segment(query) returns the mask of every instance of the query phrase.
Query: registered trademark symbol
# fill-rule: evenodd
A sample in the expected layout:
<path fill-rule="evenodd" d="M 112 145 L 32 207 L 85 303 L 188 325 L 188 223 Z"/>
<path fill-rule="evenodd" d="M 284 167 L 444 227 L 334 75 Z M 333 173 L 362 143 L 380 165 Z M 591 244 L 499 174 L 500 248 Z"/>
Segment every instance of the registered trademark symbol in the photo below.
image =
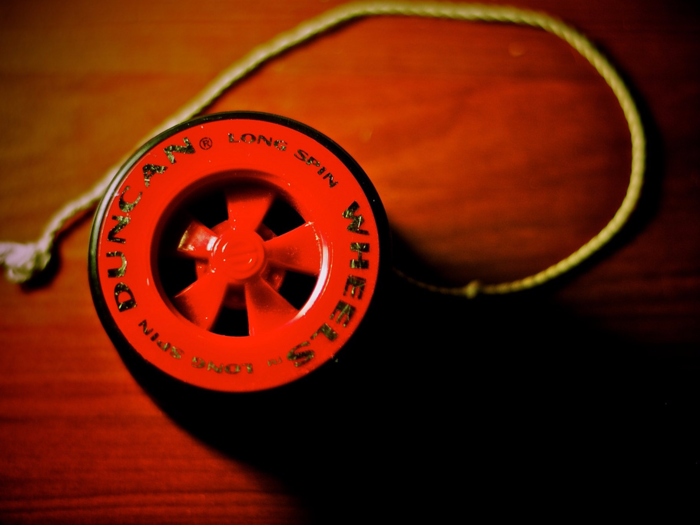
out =
<path fill-rule="evenodd" d="M 208 137 L 205 137 L 200 140 L 199 144 L 202 149 L 207 150 L 211 148 L 213 144 L 212 140 Z"/>

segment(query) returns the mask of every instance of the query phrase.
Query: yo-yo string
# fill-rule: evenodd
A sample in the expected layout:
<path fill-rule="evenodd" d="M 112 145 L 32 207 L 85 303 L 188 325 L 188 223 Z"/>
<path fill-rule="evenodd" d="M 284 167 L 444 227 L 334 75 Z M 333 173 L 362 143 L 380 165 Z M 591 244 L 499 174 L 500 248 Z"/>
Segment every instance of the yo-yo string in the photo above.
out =
<path fill-rule="evenodd" d="M 625 224 L 637 203 L 642 188 L 645 166 L 645 136 L 640 116 L 633 99 L 620 76 L 608 61 L 585 36 L 563 22 L 544 13 L 511 7 L 474 4 L 385 2 L 361 2 L 342 5 L 305 22 L 258 47 L 225 70 L 186 105 L 169 117 L 138 143 L 137 147 L 152 137 L 176 125 L 197 115 L 231 86 L 272 58 L 344 22 L 363 17 L 378 16 L 402 16 L 444 18 L 455 20 L 512 23 L 539 28 L 555 35 L 567 42 L 592 65 L 610 87 L 622 109 L 629 128 L 632 147 L 631 173 L 627 192 L 619 208 L 611 220 L 598 234 L 568 257 L 538 273 L 518 280 L 497 284 L 483 284 L 475 280 L 462 287 L 442 287 L 429 284 L 395 271 L 413 284 L 435 292 L 472 298 L 479 294 L 504 294 L 534 287 L 551 280 L 577 266 L 607 243 Z M 4 265 L 7 279 L 16 283 L 24 282 L 46 267 L 50 259 L 56 238 L 71 218 L 92 208 L 103 195 L 127 155 L 119 162 L 108 169 L 100 180 L 87 192 L 63 206 L 49 221 L 39 239 L 30 243 L 0 242 L 0 263 Z"/>

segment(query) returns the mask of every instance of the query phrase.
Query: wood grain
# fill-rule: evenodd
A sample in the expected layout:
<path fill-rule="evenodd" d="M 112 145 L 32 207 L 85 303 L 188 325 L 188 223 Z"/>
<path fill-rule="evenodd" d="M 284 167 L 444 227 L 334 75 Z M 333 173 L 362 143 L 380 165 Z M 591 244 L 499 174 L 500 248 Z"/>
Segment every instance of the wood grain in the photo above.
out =
<path fill-rule="evenodd" d="M 584 31 L 620 68 L 639 101 L 649 137 L 649 167 L 642 201 L 630 224 L 612 245 L 576 272 L 544 288 L 515 296 L 468 301 L 432 296 L 396 279 L 389 281 L 381 308 L 335 369 L 296 387 L 259 396 L 214 396 L 187 391 L 139 367 L 114 350 L 92 306 L 86 275 L 90 217 L 82 218 L 63 234 L 50 273 L 23 287 L 0 281 L 0 523 L 342 523 L 420 518 L 437 523 L 507 501 L 543 511 L 542 493 L 589 505 L 585 489 L 643 479 L 653 484 L 667 475 L 698 474 L 700 438 L 693 422 L 698 411 L 698 355 L 700 339 L 700 151 L 698 147 L 700 107 L 700 12 L 693 2 L 656 0 L 605 2 L 523 0 L 519 6 L 548 11 Z M 416 19 L 362 19 L 272 61 L 216 102 L 208 111 L 253 110 L 283 114 L 315 127 L 342 145 L 373 179 L 392 223 L 396 265 L 436 283 L 499 282 L 536 272 L 568 255 L 601 229 L 616 211 L 627 186 L 631 148 L 624 118 L 611 92 L 588 64 L 556 37 L 527 28 Z M 0 239 L 32 241 L 53 212 L 92 183 L 172 111 L 191 98 L 223 68 L 269 38 L 340 2 L 112 2 L 0 2 Z"/>

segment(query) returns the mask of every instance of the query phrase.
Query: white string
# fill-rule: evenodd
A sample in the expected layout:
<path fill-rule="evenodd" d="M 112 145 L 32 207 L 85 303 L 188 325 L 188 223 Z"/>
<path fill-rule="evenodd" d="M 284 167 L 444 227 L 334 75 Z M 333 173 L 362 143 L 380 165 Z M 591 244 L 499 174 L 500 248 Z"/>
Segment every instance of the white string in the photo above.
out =
<path fill-rule="evenodd" d="M 589 61 L 611 88 L 621 106 L 629 127 L 632 145 L 632 162 L 629 186 L 625 198 L 613 218 L 600 233 L 567 258 L 537 274 L 512 282 L 489 285 L 474 281 L 463 287 L 451 288 L 434 286 L 398 273 L 414 284 L 436 292 L 472 298 L 479 293 L 502 294 L 533 287 L 548 281 L 578 265 L 609 241 L 624 225 L 637 203 L 642 187 L 645 162 L 645 138 L 640 116 L 629 92 L 621 78 L 610 64 L 595 48 L 587 38 L 566 24 L 546 14 L 512 7 L 473 4 L 383 2 L 367 2 L 342 5 L 306 22 L 258 47 L 224 71 L 197 96 L 153 130 L 137 147 L 152 137 L 198 114 L 225 90 L 270 59 L 297 45 L 342 23 L 359 17 L 395 15 L 442 18 L 457 20 L 513 23 L 541 28 L 563 39 Z M 28 243 L 0 242 L 0 264 L 4 265 L 7 280 L 17 283 L 28 281 L 34 274 L 43 270 L 49 262 L 56 237 L 72 217 L 93 207 L 102 196 L 122 163 L 127 160 L 128 156 L 107 170 L 99 182 L 87 192 L 64 206 L 52 218 L 37 241 Z"/>

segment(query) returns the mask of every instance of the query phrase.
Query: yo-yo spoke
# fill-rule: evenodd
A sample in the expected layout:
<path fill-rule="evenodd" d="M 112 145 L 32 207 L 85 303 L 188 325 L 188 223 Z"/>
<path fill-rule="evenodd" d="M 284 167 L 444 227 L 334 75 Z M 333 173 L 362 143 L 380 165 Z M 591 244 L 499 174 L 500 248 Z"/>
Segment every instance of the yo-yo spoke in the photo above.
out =
<path fill-rule="evenodd" d="M 291 320 L 297 314 L 297 309 L 290 304 L 263 279 L 256 279 L 245 284 L 246 305 L 248 314 L 249 329 L 250 335 L 255 335 L 282 326 Z"/>
<path fill-rule="evenodd" d="M 177 248 L 178 254 L 195 259 L 200 259 L 207 260 L 217 240 L 218 236 L 207 227 L 196 219 L 192 219 L 181 238 Z"/>
<path fill-rule="evenodd" d="M 258 228 L 274 200 L 274 193 L 269 189 L 257 187 L 247 188 L 235 188 L 229 189 L 226 193 L 226 198 L 228 213 L 228 222 L 231 228 L 235 230 L 242 229 L 250 231 L 254 231 Z"/>
<path fill-rule="evenodd" d="M 305 274 L 315 276 L 319 274 L 321 263 L 320 241 L 313 223 L 307 223 L 284 234 L 269 240 L 265 244 L 266 255 L 270 263 L 275 266 Z"/>
<path fill-rule="evenodd" d="M 215 273 L 209 272 L 174 296 L 173 302 L 180 312 L 197 325 L 210 331 L 216 321 L 224 300 L 228 285 L 226 281 Z"/>

